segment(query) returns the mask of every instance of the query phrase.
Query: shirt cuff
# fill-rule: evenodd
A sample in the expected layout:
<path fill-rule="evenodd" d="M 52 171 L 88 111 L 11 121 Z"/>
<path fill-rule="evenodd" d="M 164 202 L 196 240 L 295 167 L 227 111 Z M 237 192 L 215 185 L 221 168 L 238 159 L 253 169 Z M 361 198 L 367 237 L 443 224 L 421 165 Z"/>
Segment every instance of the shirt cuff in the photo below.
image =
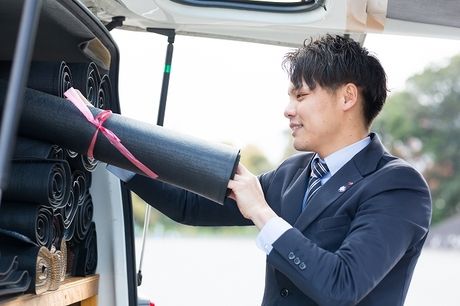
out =
<path fill-rule="evenodd" d="M 108 164 L 107 163 L 106 169 L 110 172 L 116 176 L 121 180 L 126 183 L 127 182 L 134 177 L 136 173 L 133 172 L 128 170 L 124 169 Z"/>
<path fill-rule="evenodd" d="M 256 239 L 256 243 L 257 247 L 263 251 L 268 255 L 271 251 L 273 249 L 272 245 L 281 235 L 292 227 L 290 224 L 283 219 L 279 217 L 273 217 L 263 226 Z"/>

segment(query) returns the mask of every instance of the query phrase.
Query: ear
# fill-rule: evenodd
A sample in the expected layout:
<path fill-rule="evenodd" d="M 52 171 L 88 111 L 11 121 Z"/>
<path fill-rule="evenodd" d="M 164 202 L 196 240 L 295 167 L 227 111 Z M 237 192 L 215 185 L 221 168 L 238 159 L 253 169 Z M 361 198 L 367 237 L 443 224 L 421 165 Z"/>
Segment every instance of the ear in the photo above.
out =
<path fill-rule="evenodd" d="M 343 99 L 341 103 L 342 109 L 345 111 L 352 109 L 357 103 L 358 102 L 359 92 L 358 88 L 355 84 L 351 83 L 346 83 L 348 84 L 343 85 L 341 89 L 341 98 Z"/>

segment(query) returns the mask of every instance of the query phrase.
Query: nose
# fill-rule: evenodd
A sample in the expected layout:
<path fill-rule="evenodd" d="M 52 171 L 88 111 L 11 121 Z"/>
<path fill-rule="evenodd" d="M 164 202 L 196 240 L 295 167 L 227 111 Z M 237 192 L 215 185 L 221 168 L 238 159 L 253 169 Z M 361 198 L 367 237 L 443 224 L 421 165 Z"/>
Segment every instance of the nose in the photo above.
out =
<path fill-rule="evenodd" d="M 290 100 L 288 104 L 286 106 L 284 112 L 284 116 L 289 119 L 290 118 L 295 116 L 296 112 L 295 104 L 294 104 L 292 100 Z"/>

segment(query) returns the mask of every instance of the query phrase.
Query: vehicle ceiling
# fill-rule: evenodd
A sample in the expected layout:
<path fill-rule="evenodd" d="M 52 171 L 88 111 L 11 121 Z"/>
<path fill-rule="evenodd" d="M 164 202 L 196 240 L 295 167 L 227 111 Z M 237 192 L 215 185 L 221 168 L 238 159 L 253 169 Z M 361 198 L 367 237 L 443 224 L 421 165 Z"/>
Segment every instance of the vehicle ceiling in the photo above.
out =
<path fill-rule="evenodd" d="M 127 17 L 122 28 L 135 31 L 144 31 L 148 28 L 171 28 L 176 30 L 176 34 L 183 35 L 219 38 L 288 46 L 297 46 L 308 38 L 328 33 L 335 34 L 346 34 L 363 44 L 366 33 L 381 33 L 453 38 L 460 38 L 460 1 L 444 0 L 433 1 L 429 0 L 347 0 L 340 1 L 332 0 L 315 0 L 314 9 L 301 12 L 283 13 L 201 6 L 192 6 L 183 4 L 178 0 L 81 0 L 104 24 L 110 22 L 115 15 Z"/>

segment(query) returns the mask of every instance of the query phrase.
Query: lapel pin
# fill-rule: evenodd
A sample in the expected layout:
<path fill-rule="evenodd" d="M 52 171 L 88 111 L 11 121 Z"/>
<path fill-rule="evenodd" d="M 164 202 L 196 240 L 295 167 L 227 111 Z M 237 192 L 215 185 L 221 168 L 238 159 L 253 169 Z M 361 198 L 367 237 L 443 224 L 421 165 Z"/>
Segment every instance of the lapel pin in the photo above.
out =
<path fill-rule="evenodd" d="M 345 186 L 341 186 L 338 190 L 340 193 L 341 191 L 341 193 L 346 191 L 346 187 Z"/>

